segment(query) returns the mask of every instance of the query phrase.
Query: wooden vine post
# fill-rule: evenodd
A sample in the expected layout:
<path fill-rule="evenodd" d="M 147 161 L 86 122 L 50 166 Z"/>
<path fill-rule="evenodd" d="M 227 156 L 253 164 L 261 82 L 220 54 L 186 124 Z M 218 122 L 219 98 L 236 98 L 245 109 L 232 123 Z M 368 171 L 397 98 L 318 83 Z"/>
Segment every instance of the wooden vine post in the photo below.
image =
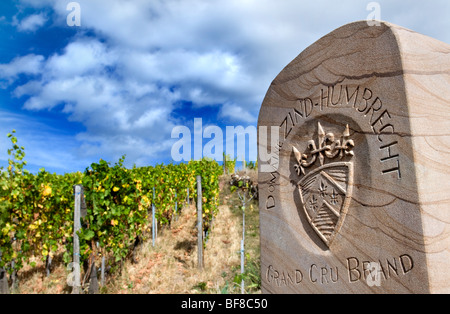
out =
<path fill-rule="evenodd" d="M 80 246 L 79 237 L 77 232 L 81 229 L 81 201 L 82 203 L 81 196 L 81 192 L 82 188 L 79 184 L 74 186 L 75 198 L 74 221 L 74 226 L 73 249 L 73 276 L 74 274 L 73 283 L 73 287 L 72 294 L 79 294 L 81 286 L 80 273 Z"/>
<path fill-rule="evenodd" d="M 154 248 L 157 235 L 157 223 L 156 216 L 155 197 L 155 187 L 153 187 L 153 192 L 152 211 L 152 245 Z"/>
<path fill-rule="evenodd" d="M 0 268 L 0 294 L 10 294 L 8 281 L 7 274 L 7 273 L 4 268 Z M 0 248 L 0 260 L 1 262 L 2 253 Z"/>
<path fill-rule="evenodd" d="M 197 213 L 198 241 L 198 267 L 199 269 L 203 269 L 204 264 L 203 251 L 203 226 L 202 222 L 203 218 L 202 211 L 202 193 L 201 180 L 201 176 L 197 176 Z"/>

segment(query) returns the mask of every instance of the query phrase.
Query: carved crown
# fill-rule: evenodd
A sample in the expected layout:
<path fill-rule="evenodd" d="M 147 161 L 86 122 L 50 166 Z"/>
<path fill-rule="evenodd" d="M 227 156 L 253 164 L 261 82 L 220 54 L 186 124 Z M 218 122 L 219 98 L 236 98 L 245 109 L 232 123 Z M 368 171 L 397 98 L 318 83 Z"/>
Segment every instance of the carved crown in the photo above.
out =
<path fill-rule="evenodd" d="M 346 156 L 354 157 L 353 149 L 355 145 L 353 140 L 349 139 L 350 135 L 348 123 L 341 138 L 337 140 L 333 133 L 326 133 L 320 123 L 318 121 L 318 141 L 317 143 L 313 140 L 308 141 L 308 146 L 309 154 L 302 154 L 293 146 L 293 152 L 298 163 L 294 167 L 297 175 L 305 175 L 305 169 L 314 165 L 319 158 L 320 166 L 324 166 L 325 159 L 333 159 L 337 158 L 342 159 Z"/>

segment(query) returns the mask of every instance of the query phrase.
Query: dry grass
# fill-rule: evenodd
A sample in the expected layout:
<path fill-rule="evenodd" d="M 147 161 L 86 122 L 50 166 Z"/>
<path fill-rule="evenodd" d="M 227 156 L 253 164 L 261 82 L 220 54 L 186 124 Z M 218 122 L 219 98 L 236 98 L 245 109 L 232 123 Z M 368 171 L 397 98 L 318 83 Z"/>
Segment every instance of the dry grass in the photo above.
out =
<path fill-rule="evenodd" d="M 173 222 L 171 228 L 164 228 L 159 234 L 154 248 L 151 239 L 145 242 L 139 247 L 136 255 L 137 263 L 127 260 L 123 265 L 122 271 L 107 278 L 106 286 L 102 289 L 102 293 L 117 294 L 168 294 L 191 293 L 220 293 L 222 289 L 230 279 L 230 270 L 240 264 L 239 256 L 241 227 L 237 218 L 232 214 L 227 206 L 220 206 L 218 214 L 214 221 L 213 228 L 204 251 L 204 270 L 198 270 L 197 253 L 197 232 L 196 223 L 197 215 L 195 205 L 183 209 L 178 220 Z M 60 257 L 58 256 L 54 258 L 52 274 L 45 278 L 45 263 L 40 260 L 29 260 L 36 263 L 34 269 L 27 265 L 19 272 L 19 289 L 14 293 L 27 294 L 52 294 L 71 293 L 71 288 L 67 286 L 66 279 L 70 271 L 65 269 Z"/>
<path fill-rule="evenodd" d="M 153 247 L 151 238 L 141 244 L 135 255 L 137 262 L 132 264 L 131 259 L 127 259 L 119 270 L 112 274 L 108 274 L 106 285 L 101 289 L 101 293 L 114 294 L 169 294 L 192 293 L 240 293 L 240 288 L 233 283 L 234 276 L 240 271 L 240 242 L 242 235 L 242 225 L 241 216 L 236 197 L 229 195 L 229 186 L 224 177 L 221 181 L 221 191 L 225 191 L 221 196 L 225 205 L 220 206 L 212 227 L 204 252 L 204 270 L 198 270 L 197 253 L 197 216 L 195 204 L 187 207 L 182 210 L 179 218 L 172 222 L 171 228 L 165 227 L 159 232 L 155 247 Z M 54 294 L 71 293 L 72 288 L 67 285 L 66 279 L 71 271 L 62 263 L 62 253 L 54 258 L 52 272 L 49 277 L 45 277 L 45 263 L 40 260 L 29 260 L 36 263 L 36 267 L 25 266 L 19 273 L 19 286 L 15 293 L 26 294 Z M 248 247 L 245 251 L 252 255 L 254 260 L 259 260 L 259 233 L 254 235 L 248 230 Z M 257 223 L 259 215 L 255 215 L 255 223 L 248 221 L 249 225 L 255 224 L 255 231 L 258 227 Z"/>
<path fill-rule="evenodd" d="M 61 254 L 54 257 L 52 271 L 49 277 L 46 277 L 45 264 L 42 260 L 35 258 L 31 258 L 30 261 L 36 263 L 36 267 L 32 267 L 28 264 L 25 264 L 24 268 L 19 272 L 18 277 L 19 284 L 16 290 L 11 293 L 24 294 L 62 294 L 71 292 L 71 288 L 67 286 L 66 279 L 70 271 L 63 266 L 62 258 L 62 254 Z"/>
<path fill-rule="evenodd" d="M 134 264 L 130 262 L 125 263 L 123 274 L 108 286 L 107 293 L 155 294 L 160 293 L 174 294 L 183 293 L 197 293 L 201 291 L 213 293 L 220 293 L 220 289 L 226 284 L 223 274 L 228 272 L 230 268 L 239 264 L 239 227 L 238 222 L 232 215 L 227 206 L 220 206 L 218 215 L 215 220 L 212 233 L 204 251 L 204 270 L 198 270 L 197 251 L 196 209 L 193 205 L 184 209 L 178 220 L 173 223 L 171 228 L 164 229 L 159 235 L 155 247 L 152 247 L 152 242 L 148 241 L 144 243 L 137 254 L 138 263 Z"/>

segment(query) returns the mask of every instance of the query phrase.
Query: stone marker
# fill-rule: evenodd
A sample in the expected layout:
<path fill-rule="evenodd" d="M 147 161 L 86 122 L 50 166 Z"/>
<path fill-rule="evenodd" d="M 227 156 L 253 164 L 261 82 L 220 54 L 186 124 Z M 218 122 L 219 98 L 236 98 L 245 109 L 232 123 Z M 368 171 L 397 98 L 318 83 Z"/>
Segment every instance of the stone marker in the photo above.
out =
<path fill-rule="evenodd" d="M 379 26 L 370 26 L 363 21 L 346 25 L 323 37 L 296 57 L 273 81 L 263 102 L 259 117 L 259 174 L 262 293 L 450 293 L 450 45 L 401 27 L 384 22 Z M 271 131 L 274 126 L 279 136 L 278 145 L 270 151 Z M 261 125 L 266 127 L 269 140 L 264 142 Z M 272 158 L 267 161 L 260 157 L 271 153 Z"/>

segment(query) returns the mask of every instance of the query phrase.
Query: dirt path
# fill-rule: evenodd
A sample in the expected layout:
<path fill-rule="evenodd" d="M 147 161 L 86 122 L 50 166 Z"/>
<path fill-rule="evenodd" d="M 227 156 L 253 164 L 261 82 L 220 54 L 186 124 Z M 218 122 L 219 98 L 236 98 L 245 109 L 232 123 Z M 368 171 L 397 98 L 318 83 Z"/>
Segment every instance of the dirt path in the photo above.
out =
<path fill-rule="evenodd" d="M 155 247 L 153 247 L 151 238 L 146 240 L 139 248 L 136 255 L 137 263 L 132 263 L 130 259 L 124 262 L 122 270 L 116 273 L 107 275 L 106 286 L 102 288 L 101 293 L 116 294 L 167 294 L 190 293 L 240 293 L 240 288 L 232 283 L 235 275 L 240 271 L 240 242 L 242 235 L 242 228 L 240 216 L 233 213 L 227 205 L 220 206 L 204 251 L 204 270 L 199 270 L 197 266 L 197 216 L 195 204 L 183 209 L 177 220 L 173 222 L 171 228 L 165 227 L 159 232 Z M 33 259 L 38 267 L 31 268 L 27 265 L 19 278 L 20 282 L 18 293 L 38 293 L 51 294 L 70 293 L 72 289 L 66 285 L 66 280 L 70 270 L 66 269 L 62 261 L 52 269 L 50 277 L 45 277 L 44 262 Z"/>
<path fill-rule="evenodd" d="M 239 253 L 241 229 L 238 219 L 231 212 L 228 206 L 220 206 L 218 214 L 214 221 L 213 228 L 204 251 L 204 260 L 205 266 L 203 270 L 199 270 L 197 266 L 197 234 L 195 205 L 184 209 L 178 220 L 173 222 L 171 228 L 166 228 L 159 234 L 155 247 L 152 247 L 151 240 L 144 243 L 137 254 L 138 264 L 133 264 L 127 261 L 120 277 L 110 282 L 107 289 L 107 293 L 166 293 L 170 294 L 183 293 L 197 293 L 201 292 L 214 293 L 220 293 L 230 280 L 231 270 L 239 265 L 240 261 Z"/>

